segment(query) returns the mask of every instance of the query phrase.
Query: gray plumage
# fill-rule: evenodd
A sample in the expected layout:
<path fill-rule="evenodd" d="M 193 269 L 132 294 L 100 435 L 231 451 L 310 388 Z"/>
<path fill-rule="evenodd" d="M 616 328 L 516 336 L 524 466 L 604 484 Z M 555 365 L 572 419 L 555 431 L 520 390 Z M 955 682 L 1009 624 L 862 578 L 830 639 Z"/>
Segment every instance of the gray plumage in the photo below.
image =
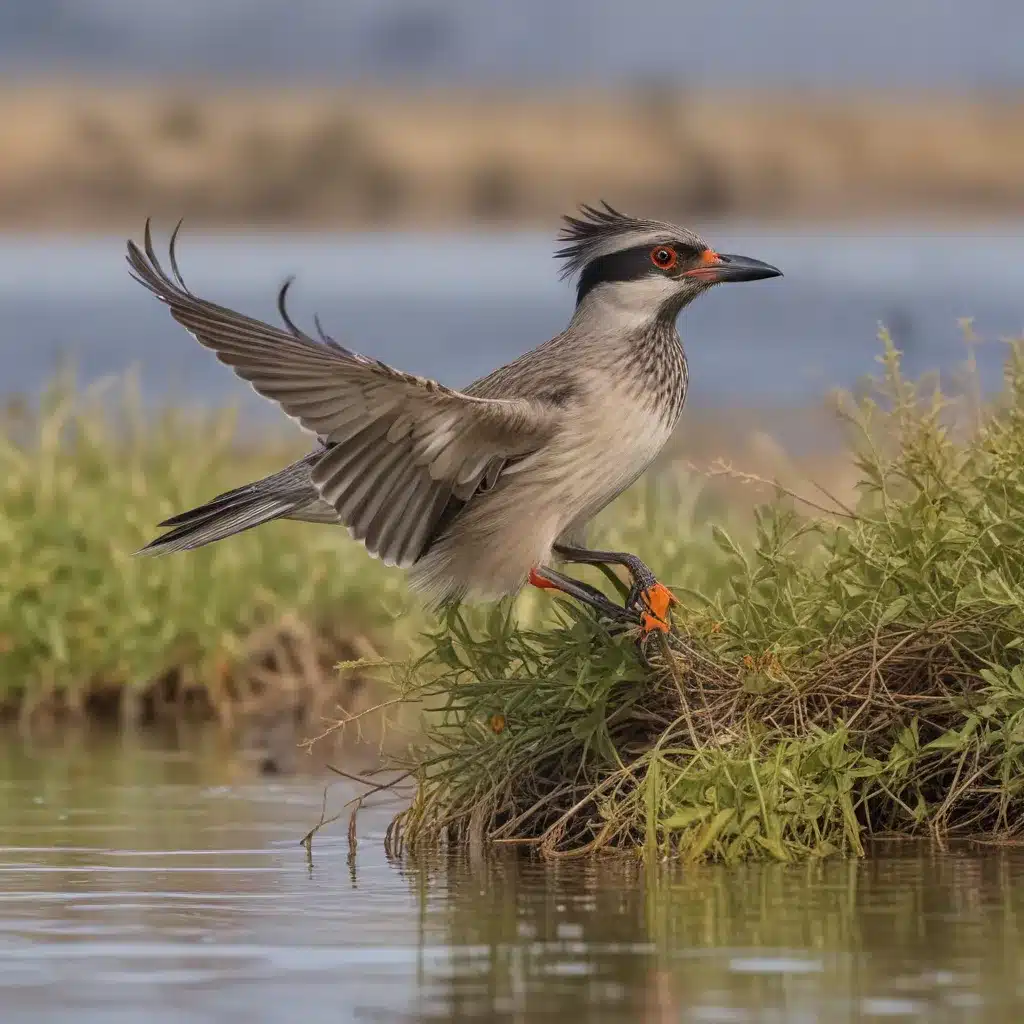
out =
<path fill-rule="evenodd" d="M 569 218 L 561 237 L 565 273 L 579 275 L 578 303 L 564 332 L 459 392 L 346 349 L 322 333 L 316 339 L 298 328 L 287 315 L 284 286 L 279 303 L 285 328 L 274 327 L 193 295 L 181 279 L 171 238 L 169 274 L 157 259 L 147 223 L 144 250 L 128 242 L 128 260 L 134 277 L 169 307 L 172 316 L 202 344 L 319 441 L 318 448 L 283 471 L 227 493 L 161 524 L 171 529 L 142 549 L 151 554 L 195 548 L 276 518 L 343 525 L 374 557 L 409 569 L 411 584 L 436 605 L 462 597 L 493 598 L 518 591 L 532 568 L 549 561 L 555 542 L 582 545 L 584 525 L 646 469 L 676 427 L 688 389 L 687 362 L 675 324 L 680 308 L 718 280 L 776 276 L 776 269 L 738 257 L 718 257 L 698 235 L 667 223 L 629 218 L 606 206 L 601 210 L 585 207 L 580 218 Z M 658 264 L 669 250 L 676 262 L 668 269 Z"/>

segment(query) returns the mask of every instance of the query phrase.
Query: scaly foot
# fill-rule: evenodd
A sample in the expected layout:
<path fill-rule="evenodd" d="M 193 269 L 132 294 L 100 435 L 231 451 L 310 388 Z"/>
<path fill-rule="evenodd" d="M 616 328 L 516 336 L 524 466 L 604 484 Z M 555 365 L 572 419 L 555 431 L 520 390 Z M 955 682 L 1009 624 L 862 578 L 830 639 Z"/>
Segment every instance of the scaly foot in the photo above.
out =
<path fill-rule="evenodd" d="M 634 587 L 635 596 L 627 604 L 627 609 L 631 605 L 639 610 L 641 625 L 641 636 L 645 637 L 653 631 L 659 631 L 666 634 L 671 630 L 670 608 L 672 604 L 677 604 L 678 600 L 670 590 L 656 580 L 645 587 Z"/>

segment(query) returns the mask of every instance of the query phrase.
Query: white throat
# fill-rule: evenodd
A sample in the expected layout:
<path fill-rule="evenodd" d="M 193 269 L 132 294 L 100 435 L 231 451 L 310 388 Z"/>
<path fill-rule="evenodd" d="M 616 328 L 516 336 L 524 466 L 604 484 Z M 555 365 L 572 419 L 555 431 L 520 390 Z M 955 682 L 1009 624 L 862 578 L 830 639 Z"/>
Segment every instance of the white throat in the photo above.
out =
<path fill-rule="evenodd" d="M 672 311 L 671 320 L 675 320 L 679 308 L 676 303 L 680 298 L 678 284 L 667 278 L 653 275 L 647 278 L 625 282 L 606 282 L 598 285 L 585 296 L 574 311 L 570 328 L 605 335 L 631 335 L 649 328 L 666 319 L 666 306 Z"/>

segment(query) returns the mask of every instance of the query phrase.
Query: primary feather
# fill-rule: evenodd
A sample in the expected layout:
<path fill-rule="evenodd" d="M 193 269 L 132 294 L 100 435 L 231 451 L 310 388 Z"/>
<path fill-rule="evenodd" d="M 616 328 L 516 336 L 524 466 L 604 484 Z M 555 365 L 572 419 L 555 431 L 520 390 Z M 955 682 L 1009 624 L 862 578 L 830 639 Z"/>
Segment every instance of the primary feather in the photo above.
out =
<path fill-rule="evenodd" d="M 206 542 L 264 521 L 326 503 L 371 553 L 392 564 L 414 565 L 450 499 L 468 500 L 485 476 L 509 461 L 542 447 L 555 428 L 548 406 L 526 398 L 477 398 L 392 367 L 292 329 L 287 332 L 195 296 L 185 286 L 172 253 L 172 274 L 166 273 L 155 253 L 148 224 L 144 251 L 129 242 L 129 262 L 135 278 L 166 304 L 175 319 L 260 394 L 276 402 L 296 423 L 322 440 L 325 449 L 302 461 L 301 486 L 290 477 L 288 495 L 265 501 L 265 489 L 287 482 L 271 476 L 257 491 L 261 499 L 248 508 L 232 506 L 232 521 L 225 519 L 215 531 L 204 519 Z M 185 538 L 166 536 L 150 545 L 150 551 L 163 550 Z"/>

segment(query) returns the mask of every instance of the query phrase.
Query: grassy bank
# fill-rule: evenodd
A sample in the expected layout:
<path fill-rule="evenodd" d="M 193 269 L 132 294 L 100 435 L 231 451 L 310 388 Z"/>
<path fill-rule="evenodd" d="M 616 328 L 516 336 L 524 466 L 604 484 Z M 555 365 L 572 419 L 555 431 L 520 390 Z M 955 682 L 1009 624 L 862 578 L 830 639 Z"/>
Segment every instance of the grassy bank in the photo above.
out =
<path fill-rule="evenodd" d="M 678 508 L 671 494 L 646 504 L 646 554 L 662 578 L 685 598 L 676 633 L 645 669 L 630 635 L 617 635 L 566 602 L 557 629 L 526 629 L 503 611 L 458 615 L 433 637 L 433 649 L 404 679 L 410 698 L 428 702 L 427 742 L 408 766 L 418 785 L 413 803 L 393 823 L 392 845 L 513 843 L 561 857 L 612 847 L 697 859 L 796 858 L 862 852 L 867 838 L 883 835 L 975 836 L 994 841 L 1015 838 L 1024 828 L 1024 370 L 1024 348 L 1014 347 L 1007 365 L 1005 394 L 988 410 L 947 401 L 934 387 L 906 381 L 890 345 L 877 393 L 848 408 L 860 482 L 857 504 L 825 516 L 783 496 L 758 511 L 745 537 L 719 525 L 714 531 L 715 557 L 702 557 L 679 538 Z"/>
<path fill-rule="evenodd" d="M 321 716 L 335 717 L 338 703 L 351 712 L 371 706 L 382 693 L 379 679 L 359 669 L 336 673 L 335 664 L 384 655 L 404 657 L 423 648 L 422 632 L 431 622 L 407 591 L 403 572 L 383 567 L 334 528 L 276 522 L 195 552 L 160 558 L 135 558 L 133 553 L 154 536 L 160 520 L 271 471 L 305 450 L 303 438 L 273 429 L 241 439 L 232 411 L 141 408 L 132 379 L 118 379 L 84 389 L 68 377 L 55 383 L 36 406 L 13 402 L 0 412 L 0 625 L 0 717 L 42 722 L 57 714 L 125 721 L 215 717 L 228 723 L 257 714 L 277 723 L 296 713 L 299 737 L 320 732 Z M 625 533 L 624 542 L 658 560 L 686 548 L 691 567 L 705 566 L 709 587 L 721 560 L 704 544 L 693 542 L 708 517 L 721 521 L 749 503 L 740 493 L 695 487 L 692 478 L 668 465 L 694 450 L 668 452 L 665 480 L 688 511 L 667 537 L 652 529 L 650 490 L 636 487 L 609 517 Z M 763 454 L 766 442 L 751 431 L 762 418 L 706 414 L 690 418 L 687 434 L 698 450 L 736 454 L 746 466 Z M 516 608 L 521 623 L 539 623 L 551 605 L 545 595 L 525 594 Z"/>
<path fill-rule="evenodd" d="M 62 712 L 148 721 L 163 716 L 218 717 L 225 721 L 250 712 L 303 715 L 315 729 L 321 712 L 333 714 L 339 702 L 351 707 L 365 682 L 358 674 L 337 675 L 336 663 L 373 655 L 384 644 L 405 650 L 416 623 L 399 573 L 385 569 L 335 531 L 279 522 L 181 557 L 136 559 L 132 554 L 155 534 L 158 522 L 223 490 L 272 471 L 300 449 L 303 441 L 262 438 L 240 448 L 232 413 L 141 411 L 131 382 L 116 381 L 84 391 L 66 380 L 49 390 L 37 410 L 10 405 L 0 420 L 0 560 L 5 571 L 0 596 L 0 711 L 25 721 Z"/>
<path fill-rule="evenodd" d="M 638 88 L 602 92 L 418 91 L 133 86 L 129 89 L 56 81 L 0 88 L 0 228 L 135 231 L 146 216 L 216 229 L 239 225 L 318 230 L 355 227 L 466 227 L 482 223 L 533 224 L 546 230 L 582 199 L 608 198 L 621 208 L 679 218 L 830 218 L 918 214 L 999 217 L 1024 211 L 1024 120 L 1020 98 L 863 94 L 832 96 Z"/>

